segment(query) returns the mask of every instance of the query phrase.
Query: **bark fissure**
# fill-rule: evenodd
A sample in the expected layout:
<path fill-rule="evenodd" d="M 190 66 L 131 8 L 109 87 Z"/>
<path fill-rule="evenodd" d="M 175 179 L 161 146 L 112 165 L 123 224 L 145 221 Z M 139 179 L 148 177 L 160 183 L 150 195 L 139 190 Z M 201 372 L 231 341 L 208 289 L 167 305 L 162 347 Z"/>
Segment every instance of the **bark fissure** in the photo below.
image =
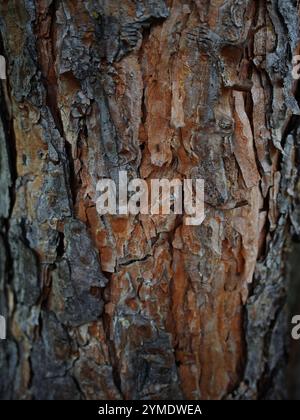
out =
<path fill-rule="evenodd" d="M 290 237 L 300 235 L 297 201 L 299 174 L 299 85 L 291 78 L 292 56 L 299 50 L 298 9 L 292 0 L 166 1 L 119 1 L 23 0 L 0 4 L 0 51 L 7 59 L 8 78 L 1 87 L 0 156 L 1 203 L 0 268 L 1 312 L 8 317 L 10 339 L 1 345 L 0 368 L 0 397 L 30 399 L 257 399 L 284 398 L 284 369 L 286 357 L 286 262 Z M 117 179 L 120 170 L 128 172 L 128 178 L 157 179 L 203 178 L 205 182 L 206 219 L 200 227 L 186 226 L 184 216 L 100 216 L 96 209 L 96 183 L 103 178 Z"/>

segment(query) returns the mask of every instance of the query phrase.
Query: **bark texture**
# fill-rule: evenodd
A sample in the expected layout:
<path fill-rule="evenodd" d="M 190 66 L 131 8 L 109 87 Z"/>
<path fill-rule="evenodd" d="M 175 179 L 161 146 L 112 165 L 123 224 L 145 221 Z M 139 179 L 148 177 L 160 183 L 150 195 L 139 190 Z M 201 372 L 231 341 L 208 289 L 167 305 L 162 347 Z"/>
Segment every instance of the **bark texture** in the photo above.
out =
<path fill-rule="evenodd" d="M 287 332 L 286 301 L 287 278 L 285 265 L 288 237 L 300 234 L 296 193 L 299 189 L 297 166 L 300 140 L 298 98 L 291 72 L 293 55 L 299 52 L 297 2 L 292 0 L 82 0 L 2 0 L 0 5 L 1 53 L 7 60 L 8 78 L 1 88 L 0 151 L 0 292 L 0 313 L 8 318 L 9 340 L 0 343 L 0 397 L 8 399 L 239 399 L 284 398 Z M 95 206 L 97 181 L 105 176 L 117 180 L 119 170 L 126 170 L 131 178 L 204 178 L 206 183 L 206 219 L 201 227 L 186 226 L 180 216 L 99 217 Z"/>

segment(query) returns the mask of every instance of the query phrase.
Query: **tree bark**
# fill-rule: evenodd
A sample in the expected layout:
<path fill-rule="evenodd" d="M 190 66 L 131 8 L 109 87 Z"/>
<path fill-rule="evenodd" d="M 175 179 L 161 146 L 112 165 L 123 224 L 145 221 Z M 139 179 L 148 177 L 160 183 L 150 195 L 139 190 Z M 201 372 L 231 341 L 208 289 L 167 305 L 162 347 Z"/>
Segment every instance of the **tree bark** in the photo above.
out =
<path fill-rule="evenodd" d="M 287 284 L 286 257 L 291 235 L 299 235 L 299 210 L 295 204 L 298 190 L 299 112 L 296 84 L 292 77 L 292 56 L 298 52 L 299 11 L 294 0 L 167 0 L 93 0 L 3 0 L 0 5 L 1 53 L 7 59 L 7 79 L 1 86 L 0 151 L 0 277 L 0 314 L 6 316 L 9 328 L 8 339 L 0 342 L 0 398 L 9 399 L 285 399 L 285 369 L 287 357 Z M 130 178 L 157 179 L 204 178 L 206 187 L 206 220 L 198 227 L 184 225 L 182 216 L 99 216 L 95 206 L 97 181 L 105 177 L 117 180 L 120 169 L 127 171 Z"/>

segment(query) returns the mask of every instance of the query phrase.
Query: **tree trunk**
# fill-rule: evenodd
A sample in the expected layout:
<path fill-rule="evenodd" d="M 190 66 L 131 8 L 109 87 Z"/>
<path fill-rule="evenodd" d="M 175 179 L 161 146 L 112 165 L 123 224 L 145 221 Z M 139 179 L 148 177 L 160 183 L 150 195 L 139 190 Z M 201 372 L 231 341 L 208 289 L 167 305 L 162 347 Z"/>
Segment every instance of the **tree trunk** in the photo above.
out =
<path fill-rule="evenodd" d="M 300 143 L 296 83 L 292 77 L 292 56 L 298 52 L 298 9 L 294 0 L 130 0 L 60 0 L 3 0 L 0 5 L 1 53 L 7 60 L 7 79 L 1 86 L 0 153 L 0 228 L 0 314 L 7 318 L 9 339 L 0 342 L 0 398 L 7 399 L 254 399 L 285 398 L 285 369 L 287 354 L 286 255 L 291 234 L 299 235 L 299 210 L 296 206 L 298 148 Z M 186 226 L 182 216 L 100 216 L 96 210 L 96 183 L 105 176 L 117 180 L 120 169 L 127 171 L 129 178 L 158 179 L 201 178 L 205 180 L 206 219 L 201 226 Z"/>

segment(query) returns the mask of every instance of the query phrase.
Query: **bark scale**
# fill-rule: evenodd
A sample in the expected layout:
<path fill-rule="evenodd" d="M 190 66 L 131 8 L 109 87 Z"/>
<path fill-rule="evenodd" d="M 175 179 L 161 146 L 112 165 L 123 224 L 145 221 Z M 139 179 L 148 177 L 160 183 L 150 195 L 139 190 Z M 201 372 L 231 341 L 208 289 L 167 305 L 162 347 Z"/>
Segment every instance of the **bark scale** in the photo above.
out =
<path fill-rule="evenodd" d="M 0 151 L 0 292 L 0 313 L 8 318 L 9 338 L 0 343 L 0 398 L 33 399 L 239 399 L 284 398 L 287 331 L 287 287 L 286 256 L 290 236 L 300 234 L 296 194 L 298 190 L 299 112 L 296 83 L 292 78 L 292 56 L 298 52 L 299 10 L 293 0 L 216 0 L 167 0 L 105 1 L 3 0 L 0 6 L 1 54 L 6 57 L 8 76 L 1 88 Z M 206 219 L 201 227 L 184 226 L 182 216 L 99 217 L 95 205 L 97 181 L 105 176 L 117 180 L 119 170 L 126 170 L 131 178 L 158 179 L 204 178 L 206 185 Z"/>

